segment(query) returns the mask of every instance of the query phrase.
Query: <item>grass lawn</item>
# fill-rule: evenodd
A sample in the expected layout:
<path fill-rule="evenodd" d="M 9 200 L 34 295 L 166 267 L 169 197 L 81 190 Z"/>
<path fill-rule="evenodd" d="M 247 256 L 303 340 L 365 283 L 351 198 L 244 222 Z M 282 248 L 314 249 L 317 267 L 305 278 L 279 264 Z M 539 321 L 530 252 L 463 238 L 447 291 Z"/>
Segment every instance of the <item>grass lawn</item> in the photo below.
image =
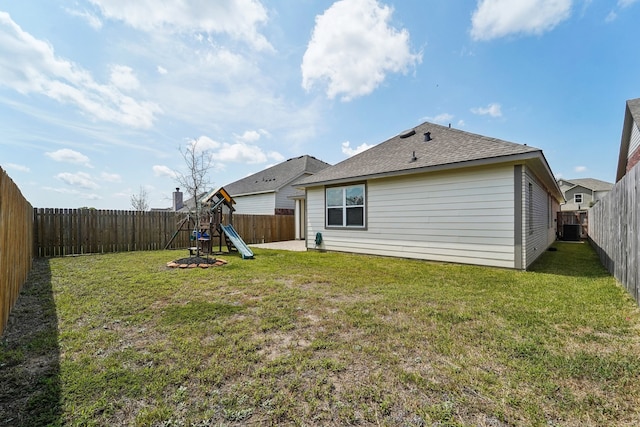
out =
<path fill-rule="evenodd" d="M 167 269 L 166 262 L 185 256 L 185 251 L 139 252 L 37 260 L 0 344 L 0 425 L 145 426 L 285 425 L 494 426 L 628 426 L 640 424 L 640 312 L 636 304 L 603 268 L 588 244 L 557 243 L 557 252 L 546 252 L 530 272 L 333 253 L 293 252 L 255 249 L 254 261 L 226 255 L 227 266 L 205 269 Z"/>

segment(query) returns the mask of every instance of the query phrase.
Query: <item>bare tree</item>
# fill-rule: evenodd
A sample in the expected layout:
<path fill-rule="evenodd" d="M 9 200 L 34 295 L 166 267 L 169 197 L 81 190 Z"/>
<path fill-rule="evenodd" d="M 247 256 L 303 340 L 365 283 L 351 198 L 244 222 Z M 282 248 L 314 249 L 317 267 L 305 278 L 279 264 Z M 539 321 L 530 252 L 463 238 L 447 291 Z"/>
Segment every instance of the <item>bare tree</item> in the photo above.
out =
<path fill-rule="evenodd" d="M 193 208 L 195 213 L 196 233 L 196 246 L 197 256 L 200 256 L 200 246 L 197 234 L 199 232 L 201 212 L 200 198 L 205 190 L 210 184 L 207 177 L 209 171 L 212 165 L 213 159 L 211 153 L 207 150 L 198 148 L 199 141 L 195 139 L 187 144 L 185 148 L 180 150 L 185 162 L 187 171 L 186 173 L 176 172 L 176 180 L 192 198 L 194 202 Z"/>
<path fill-rule="evenodd" d="M 132 208 L 137 211 L 145 211 L 149 209 L 148 197 L 148 193 L 144 187 L 140 186 L 139 193 L 132 195 L 130 200 Z"/>

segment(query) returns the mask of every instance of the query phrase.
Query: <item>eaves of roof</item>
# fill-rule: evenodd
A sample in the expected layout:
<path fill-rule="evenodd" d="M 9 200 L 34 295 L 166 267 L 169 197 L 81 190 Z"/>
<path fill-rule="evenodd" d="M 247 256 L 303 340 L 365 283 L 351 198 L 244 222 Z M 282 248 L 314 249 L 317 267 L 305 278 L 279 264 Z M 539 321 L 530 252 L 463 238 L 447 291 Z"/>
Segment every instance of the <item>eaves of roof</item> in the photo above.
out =
<path fill-rule="evenodd" d="M 307 178 L 296 182 L 295 185 L 302 188 L 338 184 L 362 180 L 421 173 L 511 162 L 516 163 L 528 162 L 559 201 L 565 200 L 545 158 L 540 149 L 471 133 L 426 122 L 394 137 L 363 152 Z M 425 135 L 428 131 L 429 137 Z"/>
<path fill-rule="evenodd" d="M 248 196 L 266 194 L 271 193 L 275 193 L 280 189 L 275 189 L 271 190 L 267 190 L 261 191 L 250 192 L 239 194 L 235 194 L 233 197 L 237 198 L 238 197 Z"/>

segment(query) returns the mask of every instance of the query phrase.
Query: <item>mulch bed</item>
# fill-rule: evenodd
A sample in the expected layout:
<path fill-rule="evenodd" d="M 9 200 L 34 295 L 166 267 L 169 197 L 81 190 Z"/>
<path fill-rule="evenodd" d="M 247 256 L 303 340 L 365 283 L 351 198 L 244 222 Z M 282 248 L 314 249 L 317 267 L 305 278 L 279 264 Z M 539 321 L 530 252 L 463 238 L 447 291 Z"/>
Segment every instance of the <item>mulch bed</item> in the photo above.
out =
<path fill-rule="evenodd" d="M 226 265 L 228 261 L 218 258 L 206 258 L 193 256 L 191 257 L 178 259 L 167 263 L 167 267 L 172 268 L 205 268 L 221 266 Z"/>

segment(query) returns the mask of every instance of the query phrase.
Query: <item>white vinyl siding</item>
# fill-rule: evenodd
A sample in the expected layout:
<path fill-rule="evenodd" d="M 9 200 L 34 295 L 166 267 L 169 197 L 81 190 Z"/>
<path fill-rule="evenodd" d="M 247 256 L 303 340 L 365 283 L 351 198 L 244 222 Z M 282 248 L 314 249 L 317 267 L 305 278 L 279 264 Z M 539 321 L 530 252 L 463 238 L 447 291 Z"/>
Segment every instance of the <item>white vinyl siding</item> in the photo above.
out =
<path fill-rule="evenodd" d="M 640 131 L 638 127 L 638 123 L 633 122 L 632 128 L 628 152 L 628 158 L 632 158 L 631 157 L 634 153 L 640 146 Z"/>
<path fill-rule="evenodd" d="M 272 192 L 268 193 L 243 196 L 233 196 L 234 200 L 236 203 L 234 206 L 236 214 L 263 215 L 274 215 L 275 209 L 275 193 Z"/>
<path fill-rule="evenodd" d="M 563 211 L 585 210 L 589 207 L 592 201 L 591 190 L 585 187 L 580 186 L 576 186 L 571 189 L 565 192 L 565 196 L 566 202 L 563 206 Z M 581 199 L 580 203 L 575 200 L 578 194 Z"/>
<path fill-rule="evenodd" d="M 525 269 L 527 268 L 555 241 L 556 231 L 553 222 L 548 220 L 550 212 L 556 209 L 553 199 L 540 183 L 535 176 L 523 168 L 523 185 L 524 189 L 523 206 L 524 221 L 523 246 L 525 250 L 523 257 Z"/>
<path fill-rule="evenodd" d="M 490 167 L 371 180 L 367 181 L 367 231 L 325 229 L 324 205 L 324 187 L 309 188 L 307 193 L 308 235 L 308 247 L 313 248 L 315 235 L 318 231 L 323 234 L 323 249 L 341 251 L 504 267 L 514 267 L 514 209 L 513 166 Z"/>
<path fill-rule="evenodd" d="M 290 185 L 285 186 L 275 193 L 275 208 L 280 209 L 289 209 L 293 210 L 295 207 L 295 200 L 290 197 L 301 193 L 299 192 L 301 191 Z"/>

